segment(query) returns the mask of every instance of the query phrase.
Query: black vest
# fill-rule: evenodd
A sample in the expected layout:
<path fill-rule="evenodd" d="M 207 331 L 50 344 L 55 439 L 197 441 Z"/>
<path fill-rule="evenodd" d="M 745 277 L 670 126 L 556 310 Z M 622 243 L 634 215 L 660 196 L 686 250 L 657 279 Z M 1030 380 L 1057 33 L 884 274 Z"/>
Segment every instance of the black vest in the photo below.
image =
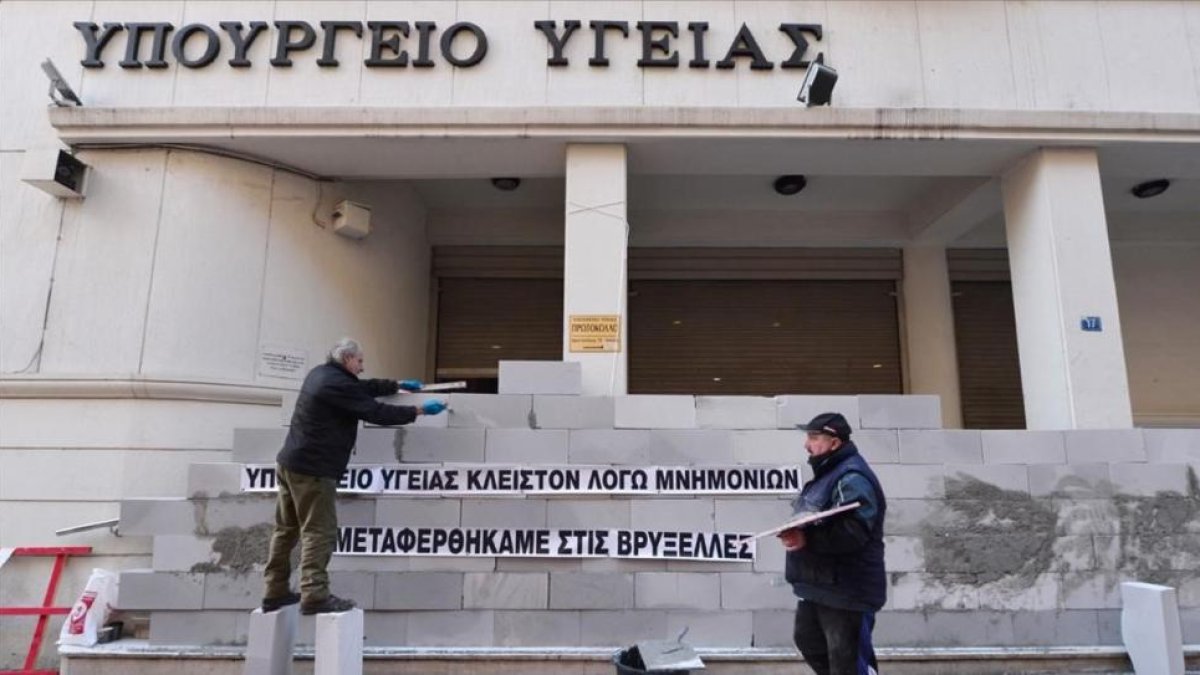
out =
<path fill-rule="evenodd" d="M 803 549 L 787 553 L 785 578 L 792 584 L 795 595 L 804 600 L 832 607 L 857 611 L 878 611 L 886 603 L 887 587 L 884 563 L 883 525 L 886 512 L 886 500 L 878 479 L 852 442 L 847 442 L 826 461 L 814 468 L 815 477 L 805 485 L 794 504 L 796 511 L 817 511 L 832 508 L 834 502 L 833 491 L 842 477 L 851 472 L 861 474 L 871 483 L 878 501 L 870 538 L 864 548 L 852 553 L 829 555 L 813 553 Z M 851 513 L 839 517 L 855 517 Z"/>

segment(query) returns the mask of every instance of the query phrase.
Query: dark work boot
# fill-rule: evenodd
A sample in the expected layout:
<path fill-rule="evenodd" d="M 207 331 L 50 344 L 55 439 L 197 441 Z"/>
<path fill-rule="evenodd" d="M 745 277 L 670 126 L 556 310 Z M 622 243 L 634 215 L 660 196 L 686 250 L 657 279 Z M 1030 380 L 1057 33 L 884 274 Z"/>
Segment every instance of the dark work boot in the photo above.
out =
<path fill-rule="evenodd" d="M 348 611 L 356 607 L 356 603 L 352 600 L 341 598 L 331 594 L 322 601 L 309 605 L 301 604 L 301 613 L 305 615 L 309 615 L 325 613 L 336 613 Z"/>
<path fill-rule="evenodd" d="M 278 598 L 263 598 L 261 607 L 264 613 L 276 611 L 286 606 L 290 606 L 299 602 L 301 598 L 300 594 L 295 592 L 290 592 L 286 595 Z"/>

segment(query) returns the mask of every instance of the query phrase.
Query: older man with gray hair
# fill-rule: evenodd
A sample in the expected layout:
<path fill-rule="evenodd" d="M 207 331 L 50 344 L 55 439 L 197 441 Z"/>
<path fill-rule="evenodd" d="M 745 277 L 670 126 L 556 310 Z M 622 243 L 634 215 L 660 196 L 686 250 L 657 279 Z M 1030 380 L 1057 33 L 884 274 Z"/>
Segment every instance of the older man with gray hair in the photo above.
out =
<path fill-rule="evenodd" d="M 346 611 L 355 607 L 354 601 L 331 595 L 327 567 L 336 544 L 337 524 L 335 495 L 337 482 L 346 470 L 356 439 L 359 420 L 379 425 L 411 424 L 419 415 L 439 414 L 447 408 L 443 400 L 427 400 L 420 407 L 388 405 L 375 398 L 396 394 L 399 390 L 418 391 L 424 387 L 418 380 L 358 379 L 364 368 L 364 353 L 356 341 L 344 337 L 331 349 L 327 361 L 308 373 L 299 393 L 286 442 L 277 457 L 277 480 L 278 490 L 274 528 L 265 573 L 266 589 L 261 607 L 265 613 L 299 602 L 303 615 Z M 299 594 L 290 589 L 291 553 L 298 541 L 301 545 Z"/>

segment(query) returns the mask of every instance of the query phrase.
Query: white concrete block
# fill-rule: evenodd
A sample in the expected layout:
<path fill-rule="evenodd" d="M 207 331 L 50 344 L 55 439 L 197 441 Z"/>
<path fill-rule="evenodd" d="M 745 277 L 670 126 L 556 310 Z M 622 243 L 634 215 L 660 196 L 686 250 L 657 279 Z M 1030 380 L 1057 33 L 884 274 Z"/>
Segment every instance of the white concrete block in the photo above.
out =
<path fill-rule="evenodd" d="M 899 435 L 899 455 L 901 463 L 910 464 L 938 464 L 943 463 L 966 464 L 982 464 L 982 456 L 980 432 L 976 430 L 900 430 Z"/>
<path fill-rule="evenodd" d="M 1066 456 L 1063 432 L 1057 431 L 996 430 L 983 430 L 981 433 L 984 462 L 988 464 L 1061 464 L 1066 462 Z"/>
<path fill-rule="evenodd" d="M 1184 665 L 1181 628 L 1175 588 L 1137 582 L 1125 582 L 1121 584 L 1122 606 L 1121 622 L 1122 637 L 1137 675 L 1184 675 Z"/>
<path fill-rule="evenodd" d="M 776 401 L 768 397 L 738 396 L 698 396 L 695 401 L 698 426 L 702 428 L 723 429 L 775 429 L 777 422 Z"/>
<path fill-rule="evenodd" d="M 449 427 L 467 427 L 532 428 L 532 399 L 530 395 L 452 394 L 448 397 L 450 407 L 448 422 Z"/>
<path fill-rule="evenodd" d="M 776 397 L 777 415 L 777 424 L 779 428 L 792 429 L 797 425 L 806 424 L 818 414 L 829 412 L 839 412 L 846 418 L 852 429 L 857 430 L 860 426 L 860 404 L 857 396 L 809 396 L 787 395 Z"/>
<path fill-rule="evenodd" d="M 1147 458 L 1142 431 L 1137 429 L 1101 429 L 1099 430 L 1068 430 L 1063 432 L 1068 463 L 1073 464 L 1141 462 Z"/>
<path fill-rule="evenodd" d="M 292 605 L 273 612 L 264 613 L 260 607 L 251 612 L 245 661 L 243 675 L 292 675 L 293 651 L 299 619 L 298 605 Z"/>
<path fill-rule="evenodd" d="M 1200 463 L 1200 429 L 1144 429 L 1142 432 L 1148 460 L 1152 462 L 1177 462 Z"/>
<path fill-rule="evenodd" d="M 566 361 L 508 361 L 500 360 L 499 365 L 499 375 L 498 394 L 537 394 L 560 395 L 578 395 L 582 393 L 582 370 L 580 362 Z"/>
<path fill-rule="evenodd" d="M 807 455 L 804 449 L 805 433 L 795 430 L 742 430 L 733 432 L 733 453 L 735 462 L 753 464 L 802 464 L 806 461 Z"/>
<path fill-rule="evenodd" d="M 616 428 L 645 429 L 687 429 L 696 428 L 697 421 L 694 397 L 679 395 L 629 395 L 614 397 L 614 423 Z"/>
<path fill-rule="evenodd" d="M 612 429 L 614 422 L 614 405 L 612 397 L 600 396 L 533 396 L 534 426 L 541 429 Z"/>
<path fill-rule="evenodd" d="M 940 402 L 938 396 L 928 395 L 862 395 L 858 397 L 862 428 L 903 429 L 938 429 L 942 427 Z"/>
<path fill-rule="evenodd" d="M 354 609 L 347 612 L 322 614 L 316 616 L 316 631 L 314 675 L 363 675 L 363 647 L 364 617 L 362 609 Z"/>

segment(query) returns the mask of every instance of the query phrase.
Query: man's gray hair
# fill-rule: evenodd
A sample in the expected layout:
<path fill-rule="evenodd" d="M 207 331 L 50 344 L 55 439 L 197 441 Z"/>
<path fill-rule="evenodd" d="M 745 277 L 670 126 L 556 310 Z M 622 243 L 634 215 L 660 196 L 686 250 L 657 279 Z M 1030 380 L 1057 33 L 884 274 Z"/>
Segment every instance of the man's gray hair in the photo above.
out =
<path fill-rule="evenodd" d="M 329 352 L 329 359 L 339 363 L 343 362 L 345 358 L 359 355 L 363 352 L 358 342 L 353 339 L 348 337 L 344 337 L 337 342 Z"/>

